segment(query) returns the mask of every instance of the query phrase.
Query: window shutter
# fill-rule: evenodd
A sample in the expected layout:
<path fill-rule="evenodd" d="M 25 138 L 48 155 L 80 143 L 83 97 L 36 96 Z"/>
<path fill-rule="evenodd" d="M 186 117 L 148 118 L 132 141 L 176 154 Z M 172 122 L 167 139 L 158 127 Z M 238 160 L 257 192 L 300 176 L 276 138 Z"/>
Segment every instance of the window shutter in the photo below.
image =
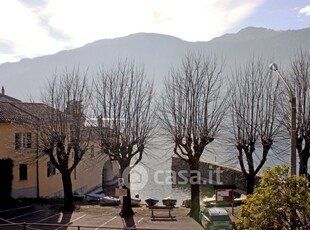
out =
<path fill-rule="evenodd" d="M 32 137 L 31 133 L 27 133 L 26 140 L 26 148 L 31 148 L 32 146 L 32 138 L 30 137 Z"/>
<path fill-rule="evenodd" d="M 21 140 L 22 142 L 21 137 L 21 133 L 15 133 L 15 149 L 17 150 L 21 148 Z"/>

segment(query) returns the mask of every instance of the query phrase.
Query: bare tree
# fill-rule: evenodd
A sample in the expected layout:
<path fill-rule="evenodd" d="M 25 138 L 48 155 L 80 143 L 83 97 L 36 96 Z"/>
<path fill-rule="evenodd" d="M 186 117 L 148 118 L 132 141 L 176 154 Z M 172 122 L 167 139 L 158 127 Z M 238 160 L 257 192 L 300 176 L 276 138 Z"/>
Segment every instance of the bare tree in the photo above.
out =
<path fill-rule="evenodd" d="M 308 176 L 308 162 L 310 155 L 310 90 L 309 86 L 310 82 L 310 53 L 305 51 L 301 50 L 295 57 L 292 62 L 291 69 L 291 73 L 293 80 L 295 84 L 295 88 L 297 100 L 297 146 L 296 146 L 299 156 L 299 174 L 304 176 Z M 286 123 L 290 124 L 288 120 Z"/>
<path fill-rule="evenodd" d="M 225 102 L 221 98 L 221 82 L 222 66 L 216 58 L 206 57 L 199 54 L 187 54 L 183 60 L 181 67 L 176 70 L 172 69 L 165 83 L 165 86 L 160 105 L 160 113 L 159 118 L 161 122 L 164 132 L 174 145 L 174 153 L 183 160 L 188 163 L 191 173 L 192 182 L 191 185 L 191 208 L 190 215 L 196 220 L 198 220 L 200 211 L 199 192 L 199 183 L 197 173 L 199 169 L 200 158 L 204 151 L 206 146 L 213 141 L 217 134 L 224 116 L 225 108 Z"/>
<path fill-rule="evenodd" d="M 232 130 L 234 138 L 234 144 L 238 151 L 238 158 L 242 172 L 247 182 L 247 193 L 252 193 L 254 190 L 256 176 L 265 163 L 270 149 L 273 145 L 275 136 L 279 134 L 281 130 L 281 126 L 277 114 L 277 109 L 279 98 L 279 81 L 277 77 L 272 76 L 265 63 L 258 59 L 252 58 L 244 67 L 236 68 L 232 74 L 232 83 L 231 87 L 232 91 L 231 100 L 231 106 Z M 257 152 L 261 152 L 260 156 Z"/>
<path fill-rule="evenodd" d="M 74 207 L 72 191 L 71 173 L 76 167 L 82 159 L 83 155 L 87 152 L 90 138 L 90 132 L 84 127 L 85 117 L 85 109 L 88 99 L 86 76 L 81 76 L 78 70 L 74 70 L 70 73 L 66 72 L 60 76 L 55 75 L 53 79 L 49 81 L 46 88 L 43 92 L 42 101 L 46 106 L 46 110 L 37 112 L 40 113 L 40 123 L 38 127 L 39 141 L 44 154 L 48 155 L 52 163 L 59 171 L 61 173 L 64 193 L 64 210 L 72 210 Z"/>
<path fill-rule="evenodd" d="M 133 211 L 131 205 L 130 182 L 130 170 L 134 168 L 141 160 L 154 130 L 154 112 L 152 106 L 153 94 L 153 85 L 146 80 L 143 68 L 137 66 L 132 62 L 126 60 L 107 70 L 101 70 L 99 78 L 94 84 L 94 96 L 96 105 L 95 108 L 96 112 L 99 116 L 99 123 L 102 152 L 108 155 L 111 160 L 119 162 L 120 170 L 120 174 L 124 177 L 126 182 L 124 186 L 127 190 L 127 196 L 123 198 L 123 203 L 121 215 L 125 217 L 133 216 Z M 129 175 L 124 175 L 127 171 Z"/>

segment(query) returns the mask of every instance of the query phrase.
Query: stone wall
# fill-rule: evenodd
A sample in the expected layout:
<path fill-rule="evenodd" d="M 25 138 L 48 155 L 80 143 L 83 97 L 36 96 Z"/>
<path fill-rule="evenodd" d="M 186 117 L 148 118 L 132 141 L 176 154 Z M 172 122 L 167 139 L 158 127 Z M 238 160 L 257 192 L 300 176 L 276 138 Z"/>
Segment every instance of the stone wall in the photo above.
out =
<path fill-rule="evenodd" d="M 199 166 L 200 178 L 200 183 L 208 185 L 236 185 L 237 189 L 237 192 L 246 193 L 246 181 L 240 169 L 235 168 L 225 165 L 213 162 L 202 161 Z M 188 177 L 190 172 L 189 167 L 187 163 L 181 159 L 177 157 L 172 157 L 172 163 L 171 170 L 177 174 L 177 175 L 181 174 L 184 176 Z M 257 177 L 257 182 L 259 180 Z"/>

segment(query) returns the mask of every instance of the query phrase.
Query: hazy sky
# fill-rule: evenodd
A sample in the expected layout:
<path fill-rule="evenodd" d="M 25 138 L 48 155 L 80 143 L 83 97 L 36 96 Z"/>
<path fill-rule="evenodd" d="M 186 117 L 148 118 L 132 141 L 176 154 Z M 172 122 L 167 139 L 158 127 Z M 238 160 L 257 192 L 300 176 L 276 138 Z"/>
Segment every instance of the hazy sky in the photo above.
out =
<path fill-rule="evenodd" d="M 172 35 L 188 41 L 206 41 L 226 33 L 234 33 L 247 26 L 263 27 L 278 30 L 298 29 L 310 27 L 310 0 L 304 0 L 0 0 L 0 63 L 20 60 L 25 57 L 33 57 L 55 53 L 61 50 L 79 47 L 96 40 L 119 37 L 138 32 L 151 32 Z"/>

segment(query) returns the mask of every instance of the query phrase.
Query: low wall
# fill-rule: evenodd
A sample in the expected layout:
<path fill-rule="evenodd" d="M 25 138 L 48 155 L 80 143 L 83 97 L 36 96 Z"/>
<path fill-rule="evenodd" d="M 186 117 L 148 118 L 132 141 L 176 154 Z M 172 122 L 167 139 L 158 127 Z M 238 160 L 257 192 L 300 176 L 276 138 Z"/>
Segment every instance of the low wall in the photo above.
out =
<path fill-rule="evenodd" d="M 246 193 L 246 181 L 240 169 L 235 168 L 225 165 L 214 162 L 201 161 L 199 166 L 200 178 L 201 183 L 207 185 L 236 185 L 238 192 L 242 193 Z M 178 176 L 180 174 L 184 175 L 189 176 L 189 172 L 190 172 L 188 164 L 183 160 L 177 157 L 172 157 L 172 161 L 171 170 L 175 172 Z M 184 173 L 185 170 L 188 173 Z M 259 180 L 257 177 L 257 182 Z"/>

